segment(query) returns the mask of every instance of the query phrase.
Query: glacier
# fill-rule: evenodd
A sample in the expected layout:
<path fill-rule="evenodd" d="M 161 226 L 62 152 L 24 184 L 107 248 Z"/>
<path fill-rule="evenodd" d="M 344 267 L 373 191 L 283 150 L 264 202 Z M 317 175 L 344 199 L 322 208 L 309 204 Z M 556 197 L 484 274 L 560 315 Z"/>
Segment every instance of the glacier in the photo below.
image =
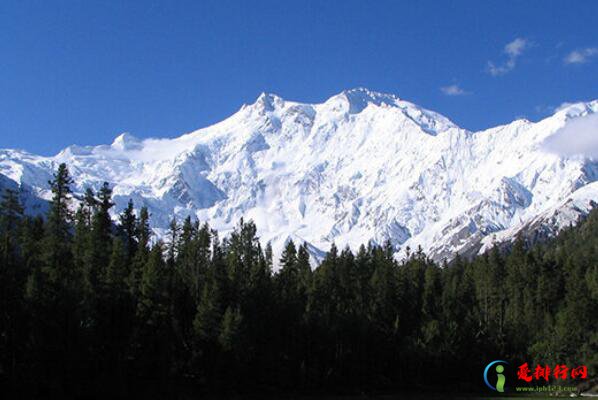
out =
<path fill-rule="evenodd" d="M 72 189 L 78 197 L 89 187 L 97 190 L 105 180 L 114 188 L 114 217 L 131 198 L 137 207 L 148 206 L 155 235 L 164 238 L 170 219 L 190 216 L 208 223 L 224 235 L 232 229 L 241 217 L 255 221 L 261 241 L 271 243 L 277 255 L 287 241 L 306 242 L 316 261 L 331 245 L 355 247 L 368 242 L 380 244 L 390 239 L 399 259 L 419 246 L 436 261 L 449 260 L 455 253 L 470 254 L 482 251 L 496 242 L 510 241 L 520 233 L 540 232 L 549 236 L 588 213 L 598 199 L 598 161 L 582 155 L 562 155 L 546 150 L 545 141 L 572 121 L 598 113 L 598 101 L 570 104 L 537 123 L 522 119 L 476 133 L 459 127 L 444 116 L 394 96 L 359 88 L 340 93 L 319 104 L 303 104 L 263 92 L 253 104 L 243 105 L 236 113 L 219 123 L 172 139 L 139 139 L 128 133 L 119 136 L 109 145 L 67 147 L 55 156 L 47 157 L 10 149 L 0 150 L 0 187 L 21 187 L 29 213 L 44 211 L 43 199 L 50 199 L 48 183 L 59 163 L 66 163 L 75 181 Z"/>

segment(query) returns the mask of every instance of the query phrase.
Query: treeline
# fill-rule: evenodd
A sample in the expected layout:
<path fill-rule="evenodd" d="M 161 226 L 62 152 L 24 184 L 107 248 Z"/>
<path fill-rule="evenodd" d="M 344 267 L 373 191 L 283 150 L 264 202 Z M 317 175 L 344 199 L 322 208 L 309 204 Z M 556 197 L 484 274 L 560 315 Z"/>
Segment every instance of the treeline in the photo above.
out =
<path fill-rule="evenodd" d="M 553 242 L 528 248 L 518 240 L 507 253 L 495 248 L 469 262 L 458 257 L 442 269 L 418 250 L 401 263 L 393 259 L 391 246 L 361 246 L 356 253 L 333 246 L 319 266 L 312 272 L 306 245 L 289 242 L 279 260 L 280 270 L 274 274 L 271 246 L 261 247 L 254 223 L 241 221 L 231 235 L 223 239 L 206 224 L 191 220 L 172 221 L 166 243 L 152 240 L 147 209 L 135 210 L 131 201 L 114 224 L 110 217 L 112 191 L 106 183 L 96 194 L 89 189 L 74 214 L 68 169 L 62 164 L 50 183 L 53 195 L 47 218 L 25 216 L 17 193 L 6 189 L 0 204 L 0 374 L 1 394 L 43 398 L 147 396 L 178 398 L 200 393 L 370 393 L 436 387 L 445 390 L 478 391 L 482 387 L 481 370 L 493 359 L 548 363 L 588 364 L 591 375 L 598 365 L 598 213 L 594 211 L 582 225 L 564 230 Z"/>

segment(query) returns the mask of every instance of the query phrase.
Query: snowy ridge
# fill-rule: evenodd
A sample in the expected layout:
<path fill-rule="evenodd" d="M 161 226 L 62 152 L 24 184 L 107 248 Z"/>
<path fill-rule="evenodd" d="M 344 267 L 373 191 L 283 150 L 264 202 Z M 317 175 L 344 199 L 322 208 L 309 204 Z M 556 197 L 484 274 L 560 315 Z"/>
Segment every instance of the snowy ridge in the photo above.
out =
<path fill-rule="evenodd" d="M 542 143 L 572 119 L 598 112 L 598 101 L 573 104 L 536 123 L 523 120 L 475 133 L 460 128 L 443 116 L 393 96 L 360 88 L 342 92 L 319 104 L 304 104 L 285 100 L 273 94 L 261 94 L 254 104 L 244 106 L 236 113 L 218 124 L 172 139 L 138 139 L 128 133 L 118 136 L 111 145 L 91 146 L 70 146 L 53 157 L 43 157 L 16 150 L 0 150 L 0 177 L 27 188 L 35 196 L 48 199 L 47 181 L 58 164 L 66 161 L 76 182 L 74 190 L 82 193 L 87 186 L 96 189 L 106 180 L 113 186 L 117 213 L 131 197 L 137 206 L 145 205 L 150 209 L 154 231 L 161 236 L 173 215 L 181 219 L 191 214 L 226 234 L 242 217 L 256 221 L 262 241 L 271 241 L 277 253 L 288 239 L 308 242 L 314 256 L 319 256 L 333 243 L 355 247 L 370 240 L 380 243 L 390 238 L 400 258 L 408 247 L 415 248 L 419 245 L 437 260 L 476 247 L 485 248 L 496 240 L 507 240 L 526 227 L 547 224 L 558 230 L 588 211 L 598 199 L 598 162 L 582 157 L 563 157 L 543 151 Z"/>

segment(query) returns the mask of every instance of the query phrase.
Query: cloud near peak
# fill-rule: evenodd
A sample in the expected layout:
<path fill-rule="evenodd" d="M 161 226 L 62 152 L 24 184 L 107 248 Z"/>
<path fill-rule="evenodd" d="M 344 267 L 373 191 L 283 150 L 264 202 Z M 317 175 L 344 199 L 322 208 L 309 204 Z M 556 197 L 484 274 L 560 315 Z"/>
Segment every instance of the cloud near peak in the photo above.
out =
<path fill-rule="evenodd" d="M 451 84 L 453 85 L 444 86 L 439 89 L 446 95 L 449 96 L 459 96 L 469 94 L 468 92 L 467 92 L 458 85 L 456 84 Z"/>
<path fill-rule="evenodd" d="M 570 120 L 560 129 L 544 141 L 542 147 L 545 151 L 567 157 L 580 156 L 586 157 L 594 159 L 598 159 L 598 114 L 591 114 Z"/>

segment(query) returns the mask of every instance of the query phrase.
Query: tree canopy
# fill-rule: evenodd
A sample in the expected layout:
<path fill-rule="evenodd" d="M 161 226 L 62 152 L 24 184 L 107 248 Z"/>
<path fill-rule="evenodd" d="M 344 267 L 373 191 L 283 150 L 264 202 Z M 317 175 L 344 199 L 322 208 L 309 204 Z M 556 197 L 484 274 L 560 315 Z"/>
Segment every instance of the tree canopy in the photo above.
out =
<path fill-rule="evenodd" d="M 254 222 L 241 220 L 232 233 L 223 239 L 206 223 L 193 220 L 172 221 L 166 243 L 153 239 L 147 207 L 136 208 L 132 201 L 112 220 L 112 190 L 106 182 L 96 194 L 90 189 L 78 205 L 74 204 L 68 168 L 62 164 L 50 184 L 53 196 L 45 219 L 24 215 L 18 192 L 6 190 L 0 202 L 0 381 L 2 393 L 35 397 L 121 396 L 144 394 L 149 397 L 170 396 L 175 390 L 190 393 L 354 393 L 395 391 L 420 385 L 476 391 L 479 387 L 479 370 L 490 360 L 501 358 L 547 363 L 586 363 L 594 371 L 598 366 L 598 211 L 546 243 L 528 245 L 521 239 L 505 250 L 497 247 L 468 261 L 458 256 L 450 265 L 439 266 L 419 250 L 400 262 L 395 260 L 391 243 L 362 245 L 357 252 L 332 246 L 319 265 L 312 270 L 308 244 L 288 241 L 279 260 L 273 260 L 271 246 L 260 243 Z"/>

